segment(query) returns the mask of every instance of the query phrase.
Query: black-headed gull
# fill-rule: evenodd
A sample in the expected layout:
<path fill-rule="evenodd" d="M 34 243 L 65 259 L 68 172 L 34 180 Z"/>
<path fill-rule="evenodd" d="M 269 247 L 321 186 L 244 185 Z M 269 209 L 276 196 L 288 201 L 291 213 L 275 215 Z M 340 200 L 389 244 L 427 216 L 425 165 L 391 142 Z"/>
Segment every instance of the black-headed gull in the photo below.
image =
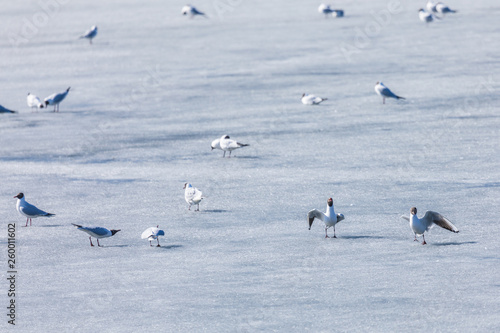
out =
<path fill-rule="evenodd" d="M 185 183 L 184 185 L 185 193 L 185 200 L 189 205 L 188 211 L 189 209 L 190 211 L 191 205 L 197 205 L 197 209 L 194 211 L 199 211 L 199 204 L 202 200 L 204 198 L 201 191 L 194 187 L 189 183 Z"/>
<path fill-rule="evenodd" d="M 326 100 L 328 99 L 315 96 L 311 94 L 308 94 L 304 93 L 301 98 L 301 102 L 306 105 L 317 105 Z"/>
<path fill-rule="evenodd" d="M 425 240 L 424 233 L 435 225 L 437 225 L 443 228 L 458 234 L 459 231 L 449 220 L 437 212 L 429 211 L 425 213 L 424 217 L 419 219 L 417 216 L 417 208 L 413 206 L 410 210 L 410 217 L 404 216 L 400 217 L 410 222 L 410 226 L 415 235 L 414 241 L 417 241 L 417 234 L 418 236 L 422 235 L 423 239 L 422 245 L 427 244 Z"/>
<path fill-rule="evenodd" d="M 92 39 L 97 35 L 98 31 L 98 27 L 94 25 L 82 35 L 78 38 L 85 38 L 89 39 L 89 43 L 92 44 Z"/>
<path fill-rule="evenodd" d="M 41 101 L 36 95 L 29 93 L 28 92 L 27 99 L 27 104 L 33 111 L 33 108 L 43 108 L 43 105 Z"/>
<path fill-rule="evenodd" d="M 223 157 L 225 157 L 225 153 L 229 150 L 229 157 L 231 156 L 231 152 L 236 149 L 243 147 L 249 146 L 249 144 L 244 144 L 231 139 L 229 135 L 224 135 L 219 139 L 219 143 L 220 149 L 224 151 Z M 214 144 L 215 141 L 211 143 Z"/>
<path fill-rule="evenodd" d="M 323 221 L 325 225 L 325 238 L 331 238 L 327 234 L 327 229 L 333 226 L 334 230 L 334 234 L 333 238 L 336 238 L 335 231 L 335 225 L 340 221 L 344 220 L 344 214 L 336 214 L 334 210 L 333 201 L 330 197 L 327 202 L 327 206 L 326 213 L 322 213 L 322 212 L 316 209 L 311 210 L 308 214 L 309 230 L 310 230 L 312 225 L 315 218 L 319 219 Z"/>
<path fill-rule="evenodd" d="M 25 197 L 23 193 L 19 193 L 18 195 L 14 196 L 14 198 L 17 198 L 16 208 L 19 213 L 27 218 L 26 227 L 28 224 L 28 220 L 30 223 L 30 227 L 32 224 L 32 218 L 43 217 L 50 217 L 56 215 L 54 214 L 45 212 L 45 211 L 39 209 L 33 205 L 32 205 L 27 202 L 26 203 Z"/>
<path fill-rule="evenodd" d="M 17 113 L 17 111 L 11 110 L 6 108 L 1 105 L 0 106 L 0 113 Z"/>
<path fill-rule="evenodd" d="M 165 235 L 164 231 L 158 228 L 159 227 L 158 225 L 155 227 L 151 227 L 147 229 L 142 233 L 141 237 L 142 239 L 146 239 L 150 242 L 150 246 L 152 246 L 151 241 L 156 239 L 158 243 L 157 247 L 160 247 L 159 240 L 159 236 L 165 236 Z"/>
<path fill-rule="evenodd" d="M 55 93 L 49 96 L 44 99 L 44 104 L 46 108 L 49 105 L 54 105 L 54 112 L 60 112 L 59 111 L 59 103 L 63 101 L 67 95 L 71 87 L 68 87 L 66 91 L 64 92 L 59 93 Z M 56 110 L 57 107 L 57 111 Z"/>
<path fill-rule="evenodd" d="M 375 88 L 374 88 L 376 93 L 380 96 L 383 97 L 383 104 L 385 104 L 385 98 L 406 99 L 403 97 L 399 96 L 395 94 L 390 90 L 381 82 L 377 82 Z"/>
<path fill-rule="evenodd" d="M 189 5 L 185 5 L 182 9 L 182 15 L 189 15 L 191 19 L 192 18 L 197 15 L 208 17 L 202 12 L 201 12 L 198 10 L 193 6 Z"/>
<path fill-rule="evenodd" d="M 103 227 L 85 226 L 75 224 L 71 224 L 78 228 L 77 229 L 89 234 L 90 246 L 94 246 L 92 242 L 91 237 L 92 237 L 96 238 L 98 246 L 101 247 L 99 243 L 99 239 L 104 238 L 110 237 L 114 235 L 118 232 L 121 231 L 120 229 L 116 230 L 110 230 L 106 228 Z"/>
<path fill-rule="evenodd" d="M 456 10 L 453 10 L 451 9 L 447 6 L 441 2 L 438 2 L 435 7 L 436 11 L 437 12 L 442 15 L 449 13 L 456 13 Z"/>

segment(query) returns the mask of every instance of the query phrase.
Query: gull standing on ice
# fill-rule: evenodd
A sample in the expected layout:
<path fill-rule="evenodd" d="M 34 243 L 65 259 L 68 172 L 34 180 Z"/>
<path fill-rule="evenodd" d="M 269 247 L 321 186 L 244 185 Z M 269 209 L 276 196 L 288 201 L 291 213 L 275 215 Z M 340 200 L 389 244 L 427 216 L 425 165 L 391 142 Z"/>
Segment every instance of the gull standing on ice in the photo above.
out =
<path fill-rule="evenodd" d="M 89 239 L 91 244 L 89 245 L 94 246 L 92 242 L 91 237 L 93 237 L 97 239 L 97 243 L 99 247 L 103 247 L 99 244 L 99 239 L 104 238 L 110 237 L 114 235 L 121 230 L 110 230 L 106 228 L 102 227 L 94 227 L 90 226 L 88 227 L 80 225 L 75 224 L 71 224 L 78 228 L 77 229 L 82 231 L 90 235 Z"/>
<path fill-rule="evenodd" d="M 96 35 L 97 37 L 97 26 L 95 25 L 93 25 L 89 30 L 85 31 L 85 33 L 84 34 L 80 36 L 80 39 L 84 38 L 88 38 L 89 40 L 91 46 L 92 44 L 92 38 L 93 40 Z"/>
<path fill-rule="evenodd" d="M 427 244 L 424 236 L 424 232 L 427 231 L 435 225 L 437 225 L 443 228 L 458 234 L 459 231 L 449 220 L 437 212 L 429 211 L 425 213 L 424 217 L 419 219 L 417 216 L 417 207 L 412 207 L 410 211 L 410 217 L 404 216 L 400 217 L 410 222 L 410 226 L 415 235 L 414 241 L 417 241 L 417 234 L 418 236 L 422 235 L 423 239 L 422 245 Z"/>
<path fill-rule="evenodd" d="M 43 108 L 43 105 L 40 99 L 35 95 L 34 94 L 28 93 L 27 98 L 27 105 L 33 110 L 34 106 L 36 108 Z"/>
<path fill-rule="evenodd" d="M 59 103 L 63 101 L 67 95 L 71 87 L 68 87 L 66 91 L 61 93 L 55 93 L 49 96 L 44 99 L 44 104 L 46 108 L 49 105 L 54 105 L 54 112 L 56 112 L 56 108 L 57 108 L 57 112 L 59 112 Z"/>
<path fill-rule="evenodd" d="M 18 212 L 28 218 L 25 226 L 26 228 L 28 224 L 28 220 L 30 223 L 30 227 L 32 224 L 32 218 L 36 218 L 41 216 L 44 217 L 50 217 L 56 215 L 54 214 L 45 212 L 32 205 L 27 202 L 26 203 L 25 197 L 23 193 L 19 193 L 18 195 L 14 196 L 14 198 L 17 198 L 16 208 Z"/>
<path fill-rule="evenodd" d="M 319 97 L 309 94 L 304 93 L 301 98 L 302 103 L 306 105 L 317 105 L 321 103 L 323 101 L 327 100 L 327 98 L 323 98 Z"/>
<path fill-rule="evenodd" d="M 189 183 L 185 183 L 184 185 L 185 193 L 185 200 L 189 205 L 188 211 L 192 207 L 190 206 L 196 204 L 198 208 L 194 211 L 199 211 L 199 204 L 202 200 L 204 197 L 202 196 L 202 192 L 195 188 Z"/>
<path fill-rule="evenodd" d="M 229 135 L 223 135 L 219 141 L 220 149 L 224 151 L 223 157 L 225 157 L 225 153 L 229 150 L 229 157 L 231 156 L 231 152 L 236 149 L 243 147 L 249 146 L 249 144 L 246 144 L 240 143 L 234 140 L 230 139 Z M 211 143 L 213 144 L 215 141 Z"/>
<path fill-rule="evenodd" d="M 340 221 L 344 220 L 344 214 L 336 214 L 334 210 L 332 197 L 327 200 L 327 206 L 326 213 L 323 213 L 316 209 L 310 210 L 308 214 L 309 228 L 310 231 L 312 225 L 315 218 L 322 220 L 325 224 L 325 238 L 331 238 L 327 234 L 327 229 L 333 226 L 334 230 L 334 234 L 333 238 L 336 238 L 335 231 L 335 225 Z"/>
<path fill-rule="evenodd" d="M 456 11 L 451 9 L 447 6 L 441 2 L 438 2 L 435 8 L 438 13 L 443 15 L 449 13 L 456 13 Z"/>
<path fill-rule="evenodd" d="M 151 227 L 147 229 L 142 233 L 141 237 L 142 239 L 146 239 L 150 242 L 150 246 L 152 246 L 151 241 L 156 239 L 158 243 L 157 247 L 160 247 L 159 240 L 159 236 L 165 236 L 165 235 L 164 231 L 159 229 L 157 224 L 157 227 Z"/>
<path fill-rule="evenodd" d="M 378 95 L 383 97 L 383 104 L 385 104 L 385 98 L 405 99 L 404 97 L 398 96 L 395 94 L 390 90 L 381 82 L 377 82 L 375 87 L 375 91 Z"/>
<path fill-rule="evenodd" d="M 92 44 L 92 39 L 97 35 L 98 31 L 98 27 L 94 25 L 82 35 L 78 38 L 85 38 L 89 39 L 90 44 Z"/>
<path fill-rule="evenodd" d="M 189 13 L 190 18 L 192 18 L 197 15 L 201 15 L 202 16 L 207 17 L 204 13 L 199 11 L 193 6 L 189 5 L 185 5 L 182 9 L 182 15 L 188 15 Z"/>

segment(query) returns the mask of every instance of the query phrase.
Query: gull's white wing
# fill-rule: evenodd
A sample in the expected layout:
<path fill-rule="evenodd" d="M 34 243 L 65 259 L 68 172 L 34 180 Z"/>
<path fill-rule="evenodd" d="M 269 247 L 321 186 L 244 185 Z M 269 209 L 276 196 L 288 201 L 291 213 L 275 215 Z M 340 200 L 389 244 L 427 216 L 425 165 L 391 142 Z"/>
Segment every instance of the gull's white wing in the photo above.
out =
<path fill-rule="evenodd" d="M 403 219 L 404 219 L 408 221 L 410 221 L 410 218 L 407 216 L 402 215 L 402 216 L 399 217 Z"/>
<path fill-rule="evenodd" d="M 198 201 L 202 199 L 202 192 L 196 188 L 194 188 L 194 191 L 193 200 Z"/>
<path fill-rule="evenodd" d="M 453 232 L 458 233 L 459 231 L 449 220 L 440 214 L 436 212 L 432 211 L 427 211 L 422 219 L 428 228 L 432 226 L 432 224 L 435 224 L 443 228 Z"/>
<path fill-rule="evenodd" d="M 312 225 L 315 218 L 319 219 L 323 221 L 324 221 L 326 217 L 325 214 L 316 209 L 314 209 L 310 211 L 309 210 L 308 215 L 309 229 L 310 229 Z"/>

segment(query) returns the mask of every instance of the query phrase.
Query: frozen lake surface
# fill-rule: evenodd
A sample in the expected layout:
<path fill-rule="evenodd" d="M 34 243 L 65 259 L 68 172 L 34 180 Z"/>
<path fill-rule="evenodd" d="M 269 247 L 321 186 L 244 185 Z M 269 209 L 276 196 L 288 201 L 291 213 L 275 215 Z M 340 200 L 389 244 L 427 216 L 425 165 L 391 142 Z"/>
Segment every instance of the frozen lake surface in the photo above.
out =
<path fill-rule="evenodd" d="M 17 223 L 17 325 L 12 329 L 5 315 L 0 327 L 25 332 L 73 331 L 78 332 L 202 332 L 324 332 L 345 331 L 368 332 L 500 332 L 500 256 L 498 214 L 500 202 L 499 10 L 496 0 L 447 2 L 459 12 L 427 25 L 418 20 L 418 10 L 426 1 L 340 1 L 332 7 L 345 9 L 344 19 L 326 19 L 316 11 L 320 1 L 255 1 L 201 0 L 192 3 L 210 18 L 181 16 L 182 1 L 64 1 L 45 10 L 42 1 L 3 3 L 0 48 L 2 83 L 0 104 L 19 114 L 0 114 L 0 200 L 4 229 L 1 233 L 3 293 L 7 291 L 7 223 Z M 399 218 L 413 207 L 441 212 L 461 230 L 458 235 L 436 227 L 426 234 L 427 247 L 415 242 L 407 222 Z M 308 232 L 307 213 L 312 208 L 325 209 L 328 197 L 333 197 L 336 211 L 346 217 L 336 228 L 338 239 L 325 239 L 323 224 L 318 220 Z M 72 86 L 58 113 L 43 109 L 34 113 L 25 105 L 28 92 L 44 97 Z M 23 191 L 28 202 L 57 215 L 50 219 L 35 219 L 29 229 L 16 211 L 14 195 Z M 114 237 L 101 240 L 102 248 L 90 248 L 87 236 L 70 223 L 121 229 Z M 249 145 L 223 160 L 221 151 L 210 151 L 210 142 L 224 134 Z M 205 193 L 200 212 L 188 211 L 182 187 L 188 181 Z M 159 249 L 139 237 L 146 228 L 158 225 L 166 232 Z M 385 106 L 373 89 L 378 80 L 407 100 L 387 100 Z M 301 105 L 300 98 L 306 92 L 329 98 L 319 106 Z M 92 45 L 77 38 L 95 23 L 100 30 Z M 1 306 L 7 308 L 8 298 L 4 296 Z"/>

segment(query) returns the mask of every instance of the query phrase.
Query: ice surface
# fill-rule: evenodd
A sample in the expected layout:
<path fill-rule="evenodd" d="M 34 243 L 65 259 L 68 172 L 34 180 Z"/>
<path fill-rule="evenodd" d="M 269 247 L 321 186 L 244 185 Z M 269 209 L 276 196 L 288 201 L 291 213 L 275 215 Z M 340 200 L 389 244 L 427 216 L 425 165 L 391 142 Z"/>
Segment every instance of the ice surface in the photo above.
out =
<path fill-rule="evenodd" d="M 447 2 L 459 12 L 427 26 L 417 19 L 422 3 L 406 2 L 386 16 L 394 1 L 343 1 L 333 4 L 345 10 L 345 17 L 326 19 L 316 11 L 320 2 L 202 0 L 191 3 L 210 17 L 189 19 L 179 13 L 184 3 L 169 1 L 90 1 L 64 1 L 43 21 L 42 1 L 3 3 L 0 50 L 2 81 L 0 104 L 20 113 L 0 115 L 0 209 L 4 213 L 2 285 L 5 290 L 7 222 L 18 225 L 17 331 L 30 332 L 71 331 L 80 332 L 185 332 L 324 331 L 394 332 L 499 331 L 500 230 L 496 216 L 500 201 L 499 115 L 498 8 L 496 0 Z M 410 207 L 441 212 L 461 230 L 458 235 L 436 227 L 426 236 L 427 246 L 417 244 L 402 214 L 408 215 Z M 336 211 L 346 217 L 336 228 L 338 238 L 325 240 L 321 222 L 308 231 L 307 212 L 314 207 L 323 210 L 332 195 Z M 56 114 L 43 109 L 33 114 L 25 103 L 28 91 L 41 97 L 73 87 Z M 35 218 L 33 227 L 25 228 L 12 197 L 22 191 L 31 204 L 58 215 L 51 219 Z M 123 230 L 114 236 L 100 241 L 104 248 L 90 248 L 87 236 L 72 226 L 71 222 Z M 210 151 L 210 142 L 224 134 L 251 145 L 222 160 L 222 151 Z M 187 211 L 182 185 L 189 181 L 207 196 L 200 205 L 202 212 Z M 166 232 L 159 249 L 139 238 L 144 229 L 158 225 Z M 407 101 L 387 100 L 385 106 L 372 88 L 380 80 Z M 8 39 L 21 34 L 34 17 L 40 20 L 26 42 L 16 47 Z M 319 106 L 305 106 L 299 101 L 304 92 L 329 98 Z M 100 28 L 92 46 L 77 37 L 94 24 Z M 4 315 L 0 331 L 9 327 Z"/>

